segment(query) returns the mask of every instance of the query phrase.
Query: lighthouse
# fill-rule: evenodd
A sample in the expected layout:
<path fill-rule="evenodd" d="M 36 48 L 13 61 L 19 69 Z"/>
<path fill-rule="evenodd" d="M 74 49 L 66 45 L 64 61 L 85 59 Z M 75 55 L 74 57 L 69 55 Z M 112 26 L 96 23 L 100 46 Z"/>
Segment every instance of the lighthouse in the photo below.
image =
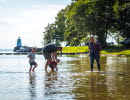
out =
<path fill-rule="evenodd" d="M 22 38 L 18 37 L 16 45 L 16 48 L 15 46 L 13 51 L 15 52 L 18 51 L 20 51 L 20 50 L 22 47 L 21 39 Z"/>
<path fill-rule="evenodd" d="M 21 47 L 22 45 L 20 36 L 19 38 L 18 36 L 17 43 L 16 47 Z"/>
<path fill-rule="evenodd" d="M 16 44 L 16 48 L 15 46 L 13 51 L 16 52 L 31 52 L 32 51 L 32 47 L 24 46 L 22 46 L 22 41 L 20 37 L 18 37 Z M 37 48 L 37 51 L 42 51 L 42 48 Z"/>

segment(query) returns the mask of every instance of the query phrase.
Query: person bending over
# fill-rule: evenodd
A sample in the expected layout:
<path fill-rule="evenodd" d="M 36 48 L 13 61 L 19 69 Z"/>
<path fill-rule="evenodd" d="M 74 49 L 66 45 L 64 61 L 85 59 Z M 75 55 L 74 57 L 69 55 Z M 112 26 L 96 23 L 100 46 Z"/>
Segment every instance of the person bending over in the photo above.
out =
<path fill-rule="evenodd" d="M 45 64 L 45 70 L 47 70 L 47 67 L 52 60 L 55 61 L 53 60 L 57 60 L 57 51 L 61 51 L 62 49 L 62 47 L 59 47 L 53 44 L 48 44 L 50 45 L 46 45 L 43 49 L 43 53 L 45 60 L 47 60 Z"/>

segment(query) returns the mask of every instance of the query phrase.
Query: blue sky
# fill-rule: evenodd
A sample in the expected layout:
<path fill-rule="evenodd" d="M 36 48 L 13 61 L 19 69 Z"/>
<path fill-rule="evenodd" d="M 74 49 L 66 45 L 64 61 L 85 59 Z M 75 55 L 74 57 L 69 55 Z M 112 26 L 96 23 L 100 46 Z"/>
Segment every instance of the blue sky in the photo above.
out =
<path fill-rule="evenodd" d="M 13 49 L 16 45 L 16 41 L 19 36 L 21 37 L 23 45 L 32 46 L 42 47 L 41 43 L 42 41 L 44 28 L 46 27 L 48 23 L 53 23 L 57 14 L 60 10 L 64 8 L 71 3 L 71 0 L 0 0 L 0 49 Z"/>

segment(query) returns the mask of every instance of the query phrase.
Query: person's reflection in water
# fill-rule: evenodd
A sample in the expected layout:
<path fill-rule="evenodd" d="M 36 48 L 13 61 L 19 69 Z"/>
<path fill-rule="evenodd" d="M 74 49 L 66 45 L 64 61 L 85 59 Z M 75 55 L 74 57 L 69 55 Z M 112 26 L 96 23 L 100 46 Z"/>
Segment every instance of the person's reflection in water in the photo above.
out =
<path fill-rule="evenodd" d="M 29 88 L 30 96 L 30 100 L 31 100 L 35 99 L 36 95 L 36 79 L 35 81 L 36 78 L 35 73 L 29 73 Z"/>
<path fill-rule="evenodd" d="M 46 71 L 46 81 L 47 85 L 46 83 L 45 86 L 49 86 L 50 84 L 54 83 L 54 80 L 57 80 L 57 72 L 49 71 L 50 72 Z"/>
<path fill-rule="evenodd" d="M 57 93 L 59 90 L 57 90 L 57 84 L 56 86 L 57 82 L 56 84 L 57 76 L 57 72 L 48 71 L 50 72 L 46 71 L 45 75 L 46 74 L 45 80 L 43 80 L 45 88 L 44 86 L 44 95 L 48 96 L 49 94 L 49 96 Z"/>
<path fill-rule="evenodd" d="M 100 89 L 98 87 L 98 83 L 97 85 L 99 74 L 93 74 L 92 72 L 91 76 L 90 85 L 91 86 L 90 90 L 92 95 L 91 94 L 91 99 L 95 100 L 94 99 L 96 100 L 97 98 L 97 93 L 101 90 L 97 90 Z"/>
<path fill-rule="evenodd" d="M 91 87 L 90 88 L 91 94 L 90 92 L 91 96 L 90 99 L 93 100 L 106 100 L 107 95 L 105 94 L 107 94 L 106 90 L 107 92 L 107 88 L 106 84 L 103 84 L 105 83 L 101 80 L 105 80 L 105 77 L 104 76 L 100 76 L 102 75 L 98 73 L 92 73 L 90 79 L 91 77 L 90 84 Z M 109 100 L 111 100 L 110 98 Z"/>

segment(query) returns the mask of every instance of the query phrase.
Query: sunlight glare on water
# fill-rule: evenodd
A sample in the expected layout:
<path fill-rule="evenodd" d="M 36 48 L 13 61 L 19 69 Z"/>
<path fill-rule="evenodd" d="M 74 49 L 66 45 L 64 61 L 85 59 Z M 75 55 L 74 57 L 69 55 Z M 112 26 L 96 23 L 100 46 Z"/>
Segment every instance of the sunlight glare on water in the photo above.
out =
<path fill-rule="evenodd" d="M 38 63 L 38 67 L 36 68 L 35 73 L 31 73 L 31 75 L 28 74 L 29 66 L 28 59 L 26 55 L 1 55 L 0 58 L 0 90 L 1 88 L 0 94 L 1 100 L 62 100 L 60 99 L 69 100 L 129 100 L 130 96 L 129 94 L 130 92 L 130 66 L 129 68 L 130 62 L 130 58 L 112 57 L 102 57 L 101 60 L 101 73 L 98 73 L 96 63 L 94 65 L 94 71 L 92 74 L 89 67 L 89 60 L 88 56 L 62 56 L 58 57 L 61 61 L 58 65 L 58 72 L 53 72 L 55 73 L 50 72 L 50 68 L 48 66 L 48 72 L 44 71 L 44 67 L 45 63 L 44 57 L 41 55 L 36 55 L 36 62 Z"/>

